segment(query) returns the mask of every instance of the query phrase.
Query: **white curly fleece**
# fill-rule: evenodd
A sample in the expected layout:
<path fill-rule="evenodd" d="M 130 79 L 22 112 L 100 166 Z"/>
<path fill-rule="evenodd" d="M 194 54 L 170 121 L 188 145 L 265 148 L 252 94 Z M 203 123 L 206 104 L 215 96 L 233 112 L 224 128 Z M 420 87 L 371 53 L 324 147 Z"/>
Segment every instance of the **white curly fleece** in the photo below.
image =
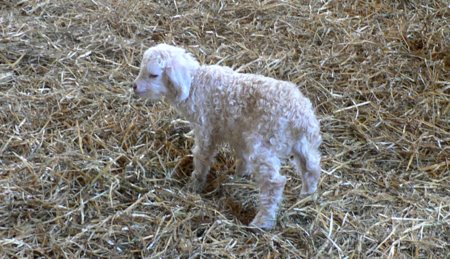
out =
<path fill-rule="evenodd" d="M 242 175 L 254 173 L 260 188 L 260 208 L 251 225 L 267 229 L 272 228 L 276 222 L 276 213 L 281 201 L 286 178 L 280 174 L 280 160 L 292 156 L 298 173 L 302 176 L 303 183 L 301 194 L 309 194 L 316 191 L 321 171 L 319 147 L 321 140 L 319 125 L 310 102 L 294 84 L 258 75 L 238 73 L 227 67 L 212 65 L 199 66 L 196 60 L 182 49 L 164 44 L 160 44 L 146 51 L 139 75 L 135 82 L 135 92 L 141 96 L 157 99 L 164 97 L 183 115 L 193 124 L 195 139 L 193 185 L 196 190 L 202 190 L 219 144 L 229 143 L 237 155 L 237 172 Z"/>

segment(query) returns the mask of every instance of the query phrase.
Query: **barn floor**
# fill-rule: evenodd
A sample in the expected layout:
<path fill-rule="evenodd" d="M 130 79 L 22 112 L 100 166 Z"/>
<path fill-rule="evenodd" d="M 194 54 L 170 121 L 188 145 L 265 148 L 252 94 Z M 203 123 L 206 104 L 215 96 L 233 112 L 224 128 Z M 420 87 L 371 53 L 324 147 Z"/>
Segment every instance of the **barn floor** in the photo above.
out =
<path fill-rule="evenodd" d="M 0 8 L 0 258 L 265 258 L 448 258 L 450 230 L 450 169 L 449 83 L 450 53 L 449 7 L 447 1 L 430 0 L 310 1 L 143 1 L 83 0 L 79 1 L 5 0 Z M 226 148 L 222 149 L 212 170 L 206 190 L 201 194 L 191 193 L 186 186 L 193 167 L 190 152 L 193 143 L 188 125 L 164 102 L 153 103 L 133 97 L 130 86 L 137 73 L 142 53 L 148 47 L 161 42 L 185 46 L 201 63 L 226 65 L 243 72 L 255 73 L 295 82 L 316 106 L 323 133 L 323 174 L 318 192 L 311 197 L 299 198 L 301 182 L 288 163 L 282 169 L 288 180 L 276 228 L 271 231 L 256 231 L 246 227 L 256 213 L 257 189 L 253 179 L 234 176 L 234 160 Z"/>

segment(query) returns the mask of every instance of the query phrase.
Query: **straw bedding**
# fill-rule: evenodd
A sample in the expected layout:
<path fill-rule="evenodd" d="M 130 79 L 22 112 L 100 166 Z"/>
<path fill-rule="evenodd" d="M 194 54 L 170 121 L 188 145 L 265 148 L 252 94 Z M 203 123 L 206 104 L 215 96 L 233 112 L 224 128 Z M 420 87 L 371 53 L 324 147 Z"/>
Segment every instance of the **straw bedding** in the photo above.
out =
<path fill-rule="evenodd" d="M 97 257 L 231 258 L 240 257 L 276 258 L 296 257 L 414 257 L 443 258 L 449 255 L 450 220 L 449 151 L 449 97 L 450 39 L 448 2 L 435 0 L 371 1 L 114 1 L 110 0 L 54 1 L 17 1 L 5 0 L 0 6 L 0 256 L 13 258 L 32 257 Z M 204 194 L 191 193 L 185 186 L 192 169 L 191 149 L 193 142 L 188 124 L 163 102 L 153 103 L 132 97 L 130 84 L 137 74 L 141 55 L 146 48 L 160 42 L 175 44 L 188 48 L 202 63 L 227 65 L 244 72 L 257 73 L 296 83 L 315 105 L 321 122 L 324 141 L 322 148 L 324 169 L 318 193 L 306 198 L 299 198 L 301 181 L 288 165 L 282 166 L 288 181 L 276 228 L 269 232 L 254 232 L 245 227 L 256 213 L 257 188 L 252 179 L 234 176 L 234 162 L 227 147 L 223 147 L 214 165 Z"/>

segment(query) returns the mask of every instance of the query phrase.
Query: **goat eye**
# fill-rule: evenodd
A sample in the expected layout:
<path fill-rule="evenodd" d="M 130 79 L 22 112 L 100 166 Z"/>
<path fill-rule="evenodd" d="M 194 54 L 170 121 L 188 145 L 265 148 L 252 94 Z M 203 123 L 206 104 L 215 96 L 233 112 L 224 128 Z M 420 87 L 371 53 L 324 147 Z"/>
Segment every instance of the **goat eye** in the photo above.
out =
<path fill-rule="evenodd" d="M 149 74 L 149 77 L 152 78 L 156 78 L 159 76 L 154 74 Z"/>

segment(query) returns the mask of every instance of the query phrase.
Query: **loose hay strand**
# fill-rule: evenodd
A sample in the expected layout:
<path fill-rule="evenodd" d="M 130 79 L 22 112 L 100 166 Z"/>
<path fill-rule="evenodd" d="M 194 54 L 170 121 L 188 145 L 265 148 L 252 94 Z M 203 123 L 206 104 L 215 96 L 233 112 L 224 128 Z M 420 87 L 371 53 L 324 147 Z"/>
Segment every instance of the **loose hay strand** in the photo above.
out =
<path fill-rule="evenodd" d="M 135 257 L 305 258 L 316 257 L 411 257 L 444 258 L 449 255 L 450 153 L 449 101 L 450 35 L 448 24 L 449 7 L 446 1 L 433 0 L 385 1 L 211 1 L 113 1 L 109 0 L 81 1 L 7 1 L 0 7 L 0 256 L 9 258 L 40 257 L 86 258 Z M 234 160 L 226 146 L 222 149 L 212 170 L 206 192 L 200 195 L 189 192 L 185 186 L 192 169 L 190 127 L 164 102 L 153 103 L 131 97 L 130 84 L 137 73 L 141 56 L 145 48 L 161 42 L 179 45 L 188 49 L 201 63 L 226 65 L 244 72 L 256 73 L 294 82 L 314 103 L 321 121 L 324 142 L 322 146 L 324 172 L 316 195 L 302 199 L 298 196 L 302 184 L 289 165 L 283 166 L 283 173 L 289 178 L 276 230 L 253 233 L 246 226 L 255 214 L 257 203 L 257 188 L 252 180 L 234 176 Z"/>

